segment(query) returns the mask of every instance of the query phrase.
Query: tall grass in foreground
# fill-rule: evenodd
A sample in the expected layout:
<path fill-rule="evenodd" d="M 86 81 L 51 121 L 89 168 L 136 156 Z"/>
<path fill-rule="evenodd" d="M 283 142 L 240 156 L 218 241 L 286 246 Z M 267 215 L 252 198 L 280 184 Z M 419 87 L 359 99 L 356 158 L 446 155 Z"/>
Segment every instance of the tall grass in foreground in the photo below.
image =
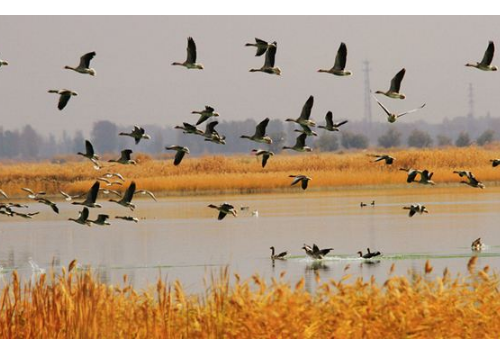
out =
<path fill-rule="evenodd" d="M 347 186 L 406 185 L 406 174 L 398 169 L 402 167 L 412 167 L 418 169 L 428 169 L 435 173 L 433 180 L 438 184 L 459 183 L 461 179 L 452 170 L 472 170 L 480 181 L 488 183 L 500 181 L 500 168 L 493 168 L 489 160 L 500 157 L 500 150 L 474 147 L 460 148 L 384 151 L 398 158 L 391 167 L 381 163 L 374 163 L 373 158 L 367 157 L 368 152 L 348 153 L 344 154 L 324 153 L 297 155 L 279 154 L 270 159 L 265 169 L 261 167 L 260 158 L 250 155 L 186 157 L 179 167 L 174 166 L 171 159 L 165 160 L 155 160 L 145 157 L 140 158 L 138 165 L 122 165 L 102 162 L 106 167 L 98 171 L 93 168 L 91 163 L 87 160 L 62 164 L 42 163 L 13 164 L 0 166 L 0 187 L 10 195 L 23 194 L 20 187 L 29 187 L 35 190 L 43 190 L 55 195 L 59 189 L 72 194 L 87 191 L 97 177 L 109 171 L 117 171 L 126 177 L 128 181 L 135 180 L 139 188 L 145 188 L 157 192 L 172 193 L 234 192 L 238 193 L 282 191 L 290 190 L 290 174 L 305 174 L 313 178 L 309 190 Z"/>
<path fill-rule="evenodd" d="M 292 287 L 283 276 L 267 285 L 258 275 L 244 282 L 236 274 L 234 283 L 230 284 L 227 270 L 222 271 L 220 276 L 211 280 L 206 292 L 202 295 L 186 295 L 179 281 L 167 286 L 160 280 L 147 292 L 137 292 L 124 280 L 123 286 L 111 286 L 100 283 L 91 272 L 72 272 L 73 261 L 66 274 L 65 268 L 59 276 L 42 274 L 35 282 L 21 283 L 16 272 L 12 274 L 11 282 L 1 291 L 0 306 L 0 337 L 7 338 L 491 338 L 500 336 L 500 302 L 497 276 L 490 274 L 487 267 L 479 271 L 475 269 L 476 257 L 472 257 L 468 265 L 469 273 L 467 277 L 451 277 L 446 270 L 441 277 L 432 279 L 429 274 L 433 267 L 427 262 L 424 273 L 404 277 L 391 277 L 381 286 L 373 280 L 364 283 L 361 279 L 350 281 L 348 275 L 338 281 L 331 280 L 323 282 L 316 275 L 317 291 L 314 295 L 304 290 L 304 279 Z"/>

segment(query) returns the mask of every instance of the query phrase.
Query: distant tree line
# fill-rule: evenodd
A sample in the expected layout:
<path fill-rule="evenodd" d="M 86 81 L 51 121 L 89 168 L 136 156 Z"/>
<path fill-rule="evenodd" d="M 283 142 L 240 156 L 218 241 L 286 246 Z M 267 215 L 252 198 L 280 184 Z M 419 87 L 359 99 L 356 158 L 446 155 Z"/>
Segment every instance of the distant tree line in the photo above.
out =
<path fill-rule="evenodd" d="M 72 135 L 65 131 L 57 137 L 53 134 L 42 135 L 29 125 L 17 130 L 5 130 L 0 125 L 0 159 L 29 160 L 49 159 L 58 155 L 74 154 L 85 151 L 85 138 L 90 140 L 98 154 L 118 154 L 120 150 L 130 148 L 136 153 L 145 153 L 156 155 L 163 153 L 165 146 L 176 144 L 187 146 L 193 155 L 219 153 L 224 154 L 247 153 L 256 148 L 269 148 L 268 146 L 240 138 L 241 135 L 250 135 L 254 133 L 257 121 L 249 119 L 242 121 L 228 121 L 220 120 L 216 128 L 219 133 L 226 136 L 226 145 L 215 144 L 204 140 L 203 137 L 184 134 L 173 126 L 142 125 L 151 136 L 151 140 L 142 140 L 138 146 L 131 137 L 118 136 L 119 132 L 132 130 L 133 125 L 119 125 L 107 120 L 95 122 L 89 136 L 78 130 Z M 440 124 L 398 122 L 394 125 L 383 122 L 370 123 L 363 121 L 352 121 L 342 126 L 340 132 L 333 132 L 317 129 L 318 137 L 307 137 L 306 144 L 322 151 L 330 151 L 360 149 L 371 147 L 389 148 L 394 147 L 406 147 L 421 148 L 454 146 L 465 147 L 474 143 L 482 147 L 496 140 L 495 130 L 500 129 L 500 118 L 484 117 L 480 118 L 458 117 L 450 120 L 446 119 Z M 284 145 L 293 145 L 298 134 L 296 124 L 271 119 L 266 132 L 275 141 L 269 147 L 274 153 L 279 153 Z M 205 125 L 199 127 L 204 130 Z"/>

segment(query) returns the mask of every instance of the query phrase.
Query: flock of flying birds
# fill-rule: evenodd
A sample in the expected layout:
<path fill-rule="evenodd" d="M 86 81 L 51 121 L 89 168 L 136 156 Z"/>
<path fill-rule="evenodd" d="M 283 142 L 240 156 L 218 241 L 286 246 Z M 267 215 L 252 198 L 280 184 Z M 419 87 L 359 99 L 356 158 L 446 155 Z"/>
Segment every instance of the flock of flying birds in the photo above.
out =
<path fill-rule="evenodd" d="M 78 218 L 70 220 L 83 225 L 109 225 L 107 214 L 99 214 L 95 220 L 89 220 L 89 208 L 102 208 L 96 201 L 100 191 L 106 194 L 112 193 L 122 198 L 120 200 L 108 199 L 132 210 L 136 209 L 131 200 L 135 194 L 147 194 L 156 201 L 154 194 L 147 190 L 137 190 L 135 182 L 132 182 L 124 193 L 100 187 L 102 181 L 108 186 L 123 185 L 120 181 L 111 181 L 115 177 L 124 182 L 123 176 L 118 173 L 106 173 L 96 181 L 86 194 L 85 200 L 71 204 L 84 206 Z M 220 116 L 213 107 L 207 105 L 203 110 L 191 112 L 200 116 L 195 125 L 186 122 L 174 128 L 183 130 L 183 133 L 201 136 L 207 141 L 224 145 L 226 137 L 214 130 L 218 122 L 209 120 Z M 315 98 L 311 95 L 304 104 L 300 116 L 296 119 L 289 118 L 285 121 L 298 124 L 301 128 L 294 130 L 300 133 L 293 145 L 282 148 L 299 152 L 311 152 L 312 148 L 306 145 L 306 138 L 318 135 L 313 129 L 318 124 L 310 118 Z M 256 38 L 254 43 L 248 43 L 244 46 L 256 47 L 256 56 L 266 55 L 262 68 L 252 68 L 249 72 L 261 72 L 273 75 L 281 75 L 281 69 L 275 65 L 277 42 L 269 42 Z M 318 69 L 319 73 L 327 73 L 342 77 L 350 76 L 353 72 L 346 70 L 347 56 L 347 45 L 342 42 L 338 49 L 333 67 L 329 69 Z M 407 182 L 428 185 L 436 185 L 432 180 L 433 172 L 426 169 L 399 168 L 407 173 Z M 405 94 L 401 93 L 401 84 L 406 72 L 404 67 L 391 80 L 389 90 L 385 91 L 377 90 L 374 94 L 381 94 L 392 99 L 406 99 Z M 189 36 L 187 48 L 187 59 L 183 62 L 173 62 L 173 66 L 182 66 L 188 69 L 205 69 L 202 64 L 197 63 L 197 53 L 195 41 Z M 257 143 L 270 145 L 274 141 L 265 133 L 270 119 L 266 118 L 257 125 L 253 135 L 242 135 L 241 137 Z M 498 71 L 497 67 L 492 64 L 494 53 L 494 42 L 490 41 L 481 61 L 465 65 L 485 71 Z M 96 75 L 95 69 L 90 67 L 91 60 L 97 55 L 94 51 L 81 56 L 78 67 L 65 66 L 64 68 L 83 74 Z M 39 213 L 20 213 L 12 208 L 27 208 L 26 205 L 14 203 L 0 203 L 0 214 L 30 219 Z M 66 107 L 72 96 L 78 96 L 78 92 L 68 89 L 52 89 L 47 92 L 59 94 L 57 109 L 62 110 Z M 401 113 L 393 113 L 372 94 L 377 103 L 385 113 L 389 123 L 393 123 L 403 116 L 417 111 L 425 107 L 425 103 L 417 108 Z M 44 197 L 45 192 L 35 192 L 28 188 L 23 188 L 28 194 L 29 198 L 51 207 L 54 212 L 59 213 L 57 204 Z M 95 152 L 91 142 L 86 139 L 85 144 L 86 152 L 77 154 L 89 159 L 97 170 L 101 169 L 100 158 Z M 227 214 L 237 217 L 237 211 L 234 206 L 228 203 L 217 205 L 211 204 L 207 207 L 215 209 L 219 212 L 218 220 L 222 220 Z M 468 181 L 460 181 L 472 187 L 483 189 L 485 187 L 469 170 L 453 171 Z M 333 133 L 349 121 L 334 123 L 332 111 L 328 111 L 325 117 L 325 124 L 317 127 Z M 315 259 L 321 259 L 333 249 L 319 249 L 315 243 L 311 246 L 304 244 L 303 248 L 307 255 Z M 151 138 L 141 126 L 135 126 L 130 133 L 122 132 L 118 135 L 133 137 L 136 145 L 142 140 Z M 178 166 L 189 150 L 186 146 L 173 145 L 165 148 L 176 152 L 173 165 Z M 132 149 L 123 149 L 118 159 L 107 161 L 123 164 L 136 164 L 135 160 L 131 159 Z M 257 156 L 262 156 L 262 167 L 264 168 L 274 153 L 269 150 L 259 148 L 251 151 Z M 303 190 L 307 189 L 311 177 L 301 174 L 289 176 L 293 178 L 292 186 L 300 183 Z M 402 208 L 409 211 L 409 215 L 428 213 L 427 207 L 417 203 Z M 388 165 L 392 165 L 396 159 L 388 154 L 370 155 L 376 158 L 374 162 L 384 161 Z M 360 257 L 367 259 L 380 255 L 380 252 L 372 252 L 368 249 L 368 254 L 358 253 Z M 275 248 L 271 246 L 273 260 L 286 258 L 286 252 L 275 254 Z M 72 195 L 60 191 L 67 201 L 82 197 L 84 194 Z M 480 250 L 484 247 L 479 238 L 472 243 L 472 250 Z M 114 218 L 137 222 L 140 219 L 130 216 L 118 216 Z M 493 167 L 500 165 L 500 158 L 491 160 Z M 0 67 L 7 66 L 8 62 L 0 59 Z M 205 131 L 197 127 L 207 121 Z M 7 194 L 0 189 L 0 195 L 7 199 Z"/>

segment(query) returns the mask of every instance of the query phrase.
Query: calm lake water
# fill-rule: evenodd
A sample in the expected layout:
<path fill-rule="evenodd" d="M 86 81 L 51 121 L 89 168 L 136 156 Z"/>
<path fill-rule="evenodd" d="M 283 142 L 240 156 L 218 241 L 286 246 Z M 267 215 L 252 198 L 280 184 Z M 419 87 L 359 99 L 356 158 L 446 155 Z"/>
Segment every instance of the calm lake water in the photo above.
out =
<path fill-rule="evenodd" d="M 132 215 L 143 219 L 138 223 L 110 219 L 111 226 L 83 226 L 67 220 L 70 216 L 76 218 L 82 207 L 59 201 L 60 215 L 55 214 L 46 206 L 31 201 L 29 211 L 41 211 L 41 214 L 30 220 L 0 216 L 0 284 L 10 279 L 10 272 L 15 268 L 26 281 L 42 269 L 49 270 L 53 262 L 57 267 L 66 266 L 75 258 L 82 267 L 91 266 L 98 273 L 101 280 L 110 283 L 120 283 L 125 273 L 139 290 L 155 282 L 160 275 L 170 281 L 179 279 L 190 293 L 204 291 L 203 278 L 218 273 L 227 265 L 232 273 L 238 272 L 244 279 L 256 273 L 269 280 L 285 270 L 287 280 L 295 282 L 304 276 L 307 289 L 314 290 L 316 270 L 323 280 L 340 278 L 346 273 L 344 269 L 349 266 L 347 273 L 369 279 L 373 275 L 380 283 L 386 279 L 391 265 L 396 263 L 396 274 L 405 274 L 410 270 L 423 271 L 426 259 L 430 259 L 436 274 L 441 274 L 446 266 L 453 273 L 466 273 L 467 260 L 474 254 L 479 255 L 478 266 L 488 265 L 498 271 L 500 266 L 500 241 L 498 222 L 500 207 L 500 188 L 474 189 L 466 187 L 438 188 L 416 186 L 408 189 L 350 190 L 330 192 L 299 191 L 287 194 L 244 195 L 161 198 L 157 202 L 144 198 L 134 199 L 137 208 L 134 212 L 102 199 L 103 209 L 91 209 L 90 219 L 95 219 L 98 213 L 108 213 L 112 218 L 116 215 Z M 235 207 L 248 206 L 251 210 L 240 212 L 237 218 L 228 216 L 222 221 L 217 221 L 217 211 L 206 207 L 209 203 L 219 204 L 225 201 L 232 203 Z M 320 248 L 335 248 L 322 263 L 312 262 L 300 248 L 305 244 L 318 244 Z M 374 263 L 367 263 L 357 257 L 356 252 L 368 248 L 381 251 L 383 256 Z M 418 202 L 426 205 L 430 213 L 409 218 L 403 206 Z M 269 248 L 272 244 L 280 252 L 286 249 L 291 257 L 285 261 L 271 261 Z M 469 243 L 480 236 L 488 248 L 478 254 L 471 251 Z M 372 202 L 376 203 L 374 207 L 360 207 L 360 202 Z M 253 210 L 260 212 L 258 218 L 251 215 Z"/>

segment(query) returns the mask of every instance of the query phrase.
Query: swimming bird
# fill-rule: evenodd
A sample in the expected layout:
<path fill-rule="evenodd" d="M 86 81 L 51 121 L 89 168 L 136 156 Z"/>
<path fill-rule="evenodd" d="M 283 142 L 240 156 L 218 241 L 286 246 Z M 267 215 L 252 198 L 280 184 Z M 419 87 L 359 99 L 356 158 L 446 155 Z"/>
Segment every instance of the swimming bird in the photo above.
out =
<path fill-rule="evenodd" d="M 127 221 L 132 221 L 136 223 L 139 222 L 139 219 L 135 217 L 129 216 L 115 216 L 116 219 L 121 219 Z"/>
<path fill-rule="evenodd" d="M 407 183 L 409 183 L 414 182 L 416 178 L 419 173 L 419 170 L 414 169 L 410 168 L 400 168 L 399 170 L 408 172 L 407 173 Z"/>
<path fill-rule="evenodd" d="M 286 121 L 298 123 L 298 124 L 307 126 L 312 127 L 316 126 L 316 123 L 312 120 L 309 119 L 311 114 L 312 109 L 314 102 L 314 97 L 311 95 L 306 102 L 303 107 L 300 115 L 299 118 L 295 119 L 290 118 L 286 119 Z"/>
<path fill-rule="evenodd" d="M 474 240 L 471 245 L 471 250 L 476 251 L 482 251 L 480 250 L 484 249 L 485 245 L 481 242 L 481 238 L 477 238 L 479 239 Z"/>
<path fill-rule="evenodd" d="M 366 259 L 370 259 L 376 256 L 380 256 L 382 254 L 378 251 L 374 252 L 371 252 L 369 248 L 367 248 L 368 253 L 364 255 L 363 255 L 361 251 L 358 251 L 360 258 Z"/>
<path fill-rule="evenodd" d="M 190 113 L 195 114 L 200 114 L 200 116 L 196 124 L 196 126 L 199 125 L 211 117 L 219 117 L 219 113 L 215 112 L 214 108 L 210 106 L 207 105 L 203 111 L 193 111 Z"/>
<path fill-rule="evenodd" d="M 402 82 L 404 76 L 406 71 L 404 67 L 397 73 L 391 81 L 390 87 L 388 91 L 384 92 L 379 90 L 374 93 L 378 94 L 382 94 L 388 97 L 398 99 L 405 99 L 406 97 L 404 94 L 400 93 L 401 82 Z"/>
<path fill-rule="evenodd" d="M 245 47 L 257 47 L 256 56 L 260 56 L 264 54 L 270 46 L 276 46 L 277 44 L 277 42 L 275 41 L 271 44 L 261 39 L 257 38 L 255 38 L 255 43 L 247 43 L 246 42 Z"/>
<path fill-rule="evenodd" d="M 268 160 L 271 156 L 275 156 L 273 152 L 260 149 L 253 149 L 252 152 L 257 156 L 263 155 L 262 156 L 262 167 L 264 168 L 266 165 Z"/>
<path fill-rule="evenodd" d="M 403 207 L 403 209 L 408 210 L 409 210 L 409 217 L 413 217 L 416 213 L 422 214 L 424 213 L 428 213 L 428 211 L 425 206 L 418 203 L 414 204 L 411 204 L 408 208 L 408 206 Z"/>
<path fill-rule="evenodd" d="M 73 202 L 70 204 L 77 205 L 82 205 L 86 207 L 95 208 L 101 208 L 101 205 L 96 203 L 97 197 L 99 192 L 100 182 L 96 181 L 87 193 L 86 196 L 85 200 L 82 202 Z"/>
<path fill-rule="evenodd" d="M 137 165 L 136 164 L 138 163 L 136 161 L 131 159 L 131 155 L 133 152 L 133 151 L 129 149 L 125 149 L 121 151 L 121 156 L 119 159 L 115 160 L 110 160 L 107 162 L 114 162 L 126 165 L 129 164 Z"/>
<path fill-rule="evenodd" d="M 259 217 L 259 212 L 257 210 L 253 210 L 255 211 L 252 211 L 251 215 L 253 216 L 251 217 Z"/>
<path fill-rule="evenodd" d="M 73 221 L 79 224 L 84 225 L 91 226 L 91 222 L 88 220 L 89 212 L 88 208 L 84 207 L 82 211 L 79 212 L 80 216 L 76 219 L 72 218 L 70 218 L 67 220 Z"/>
<path fill-rule="evenodd" d="M 51 207 L 51 208 L 55 213 L 59 214 L 59 209 L 55 203 L 45 198 L 37 198 L 37 200 L 38 202 L 46 205 Z"/>
<path fill-rule="evenodd" d="M 266 134 L 266 129 L 270 120 L 269 118 L 266 118 L 257 125 L 256 128 L 254 135 L 250 136 L 243 135 L 239 137 L 251 140 L 255 142 L 261 143 L 272 144 L 272 139 L 268 136 Z"/>
<path fill-rule="evenodd" d="M 0 195 L 4 197 L 6 199 L 8 199 L 9 198 L 7 194 L 1 189 L 0 190 Z"/>
<path fill-rule="evenodd" d="M 136 146 L 142 139 L 151 139 L 151 136 L 145 133 L 145 129 L 141 127 L 135 125 L 133 129 L 130 133 L 122 132 L 119 133 L 119 136 L 129 136 L 133 138 L 134 138 Z"/>
<path fill-rule="evenodd" d="M 154 194 L 153 192 L 147 190 L 141 189 L 134 191 L 134 194 L 144 194 L 148 195 L 155 201 L 157 201 L 157 199 Z"/>
<path fill-rule="evenodd" d="M 343 41 L 339 47 L 336 57 L 335 62 L 333 67 L 329 69 L 319 69 L 318 72 L 330 73 L 331 74 L 338 76 L 348 76 L 352 75 L 352 72 L 345 69 L 347 57 L 347 49 L 346 45 Z"/>
<path fill-rule="evenodd" d="M 190 152 L 188 148 L 186 147 L 175 145 L 171 145 L 173 146 L 165 147 L 166 150 L 174 150 L 177 152 L 174 159 L 174 165 L 176 166 L 180 164 L 185 154 L 189 154 Z"/>
<path fill-rule="evenodd" d="M 136 184 L 133 180 L 125 192 L 123 196 L 120 200 L 109 199 L 109 201 L 114 202 L 127 208 L 128 208 L 133 211 L 136 207 L 136 206 L 133 202 L 132 204 L 132 199 L 136 191 Z"/>
<path fill-rule="evenodd" d="M 492 167 L 498 167 L 496 166 L 500 165 L 500 159 L 493 159 L 489 161 L 492 163 Z"/>
<path fill-rule="evenodd" d="M 278 254 L 275 254 L 275 250 L 274 246 L 272 246 L 270 247 L 271 251 L 271 259 L 277 259 L 282 260 L 286 259 L 287 251 L 282 252 Z"/>
<path fill-rule="evenodd" d="M 124 177 L 119 173 L 107 173 L 103 175 L 104 177 L 109 178 L 116 177 L 123 181 L 124 181 Z"/>
<path fill-rule="evenodd" d="M 304 125 L 300 125 L 302 129 L 303 130 L 296 129 L 293 131 L 303 133 L 307 135 L 308 136 L 317 136 L 319 135 L 308 126 Z"/>
<path fill-rule="evenodd" d="M 109 215 L 103 214 L 99 214 L 96 220 L 88 220 L 88 221 L 97 225 L 103 226 L 110 225 L 112 225 L 106 220 L 109 219 Z"/>
<path fill-rule="evenodd" d="M 48 90 L 49 93 L 55 93 L 60 95 L 58 103 L 58 108 L 59 110 L 63 110 L 72 96 L 76 96 L 79 94 L 75 91 L 74 91 L 66 89 L 61 89 L 59 90 Z"/>
<path fill-rule="evenodd" d="M 375 200 L 371 200 L 373 201 L 369 204 L 372 206 L 375 206 Z"/>
<path fill-rule="evenodd" d="M 373 97 L 379 105 L 385 112 L 387 114 L 387 118 L 388 122 L 392 123 L 396 122 L 397 119 L 403 116 L 417 111 L 425 107 L 425 103 L 419 107 L 399 114 L 393 113 L 388 110 L 374 95 L 372 95 Z"/>
<path fill-rule="evenodd" d="M 9 65 L 8 64 L 8 62 L 4 60 L 0 59 L 0 67 L 5 66 Z"/>
<path fill-rule="evenodd" d="M 477 179 L 472 172 L 468 171 L 466 175 L 468 180 L 469 181 L 461 181 L 461 183 L 464 183 L 472 187 L 483 189 L 485 188 L 484 184 L 483 184 L 478 180 Z"/>
<path fill-rule="evenodd" d="M 70 195 L 65 192 L 61 190 L 59 190 L 60 194 L 64 197 L 66 201 L 70 201 L 77 198 L 79 198 L 84 194 Z"/>
<path fill-rule="evenodd" d="M 278 67 L 274 67 L 275 65 L 275 59 L 277 48 L 277 44 L 273 44 L 269 46 L 266 52 L 265 61 L 264 65 L 261 68 L 257 69 L 250 69 L 250 72 L 262 72 L 276 75 L 281 76 L 281 69 Z"/>
<path fill-rule="evenodd" d="M 184 122 L 183 125 L 184 126 L 176 126 L 173 128 L 183 130 L 183 133 L 186 134 L 191 134 L 202 135 L 204 134 L 203 130 L 198 129 L 196 126 Z"/>
<path fill-rule="evenodd" d="M 44 191 L 35 192 L 29 188 L 22 188 L 20 189 L 28 193 L 29 193 L 28 198 L 37 200 L 41 196 L 46 194 L 46 192 Z"/>
<path fill-rule="evenodd" d="M 228 214 L 230 214 L 237 218 L 237 211 L 234 207 L 234 206 L 226 202 L 219 206 L 211 204 L 207 207 L 215 209 L 219 211 L 218 220 L 222 220 Z"/>
<path fill-rule="evenodd" d="M 310 152 L 313 150 L 310 147 L 305 145 L 305 141 L 307 136 L 305 133 L 303 133 L 296 138 L 296 142 L 294 146 L 291 147 L 287 146 L 282 147 L 282 149 L 288 149 L 293 150 L 299 152 Z"/>
<path fill-rule="evenodd" d="M 360 206 L 362 208 L 367 206 L 367 204 L 363 202 L 362 202 L 361 201 Z"/>
<path fill-rule="evenodd" d="M 97 170 L 101 168 L 101 165 L 97 161 L 101 158 L 94 151 L 93 145 L 92 144 L 89 140 L 85 140 L 85 145 L 86 151 L 85 153 L 79 152 L 77 154 L 89 159 L 94 164 L 94 168 Z"/>
<path fill-rule="evenodd" d="M 495 49 L 493 41 L 489 41 L 488 47 L 487 48 L 484 54 L 483 58 L 481 62 L 471 63 L 467 63 L 466 66 L 470 67 L 474 67 L 484 71 L 497 71 L 499 67 L 492 65 L 491 65 L 493 58 Z"/>
<path fill-rule="evenodd" d="M 90 52 L 86 54 L 82 56 L 81 56 L 79 65 L 75 68 L 68 66 L 66 66 L 63 68 L 68 69 L 84 74 L 88 74 L 92 76 L 96 76 L 96 71 L 92 68 L 88 67 L 90 66 L 90 62 L 96 54 L 95 52 Z"/>
<path fill-rule="evenodd" d="M 334 123 L 333 120 L 333 113 L 330 111 L 328 111 L 325 117 L 326 123 L 326 125 L 325 126 L 321 125 L 317 127 L 319 128 L 326 129 L 326 130 L 331 131 L 339 131 L 339 127 L 347 123 L 348 121 L 346 120 L 339 123 Z"/>
<path fill-rule="evenodd" d="M 384 160 L 386 165 L 390 165 L 393 164 L 394 160 L 396 160 L 396 158 L 386 154 L 380 155 L 372 154 L 367 155 L 371 157 L 375 157 L 377 158 L 373 161 L 376 162 L 378 162 Z"/>
<path fill-rule="evenodd" d="M 181 63 L 177 62 L 172 63 L 172 65 L 184 66 L 185 67 L 189 69 L 204 69 L 203 65 L 202 64 L 198 64 L 196 63 L 197 55 L 196 45 L 192 37 L 188 37 L 187 53 L 187 57 L 185 62 Z"/>
<path fill-rule="evenodd" d="M 289 177 L 293 177 L 294 179 L 290 186 L 292 186 L 300 182 L 301 182 L 301 186 L 303 190 L 306 190 L 308 186 L 308 182 L 313 179 L 305 175 L 289 175 Z"/>

